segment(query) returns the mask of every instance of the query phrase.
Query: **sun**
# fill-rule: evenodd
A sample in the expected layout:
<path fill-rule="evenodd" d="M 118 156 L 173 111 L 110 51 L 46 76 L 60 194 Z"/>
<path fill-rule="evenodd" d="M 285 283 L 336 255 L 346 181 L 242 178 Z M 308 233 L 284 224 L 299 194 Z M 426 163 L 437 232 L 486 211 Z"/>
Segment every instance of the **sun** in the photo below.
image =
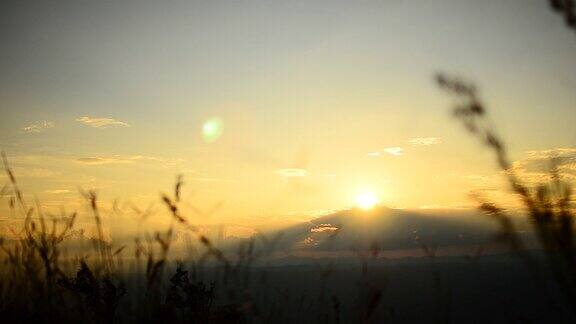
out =
<path fill-rule="evenodd" d="M 377 196 L 372 192 L 360 192 L 356 197 L 356 206 L 362 209 L 367 210 L 371 209 L 378 204 L 379 201 Z"/>

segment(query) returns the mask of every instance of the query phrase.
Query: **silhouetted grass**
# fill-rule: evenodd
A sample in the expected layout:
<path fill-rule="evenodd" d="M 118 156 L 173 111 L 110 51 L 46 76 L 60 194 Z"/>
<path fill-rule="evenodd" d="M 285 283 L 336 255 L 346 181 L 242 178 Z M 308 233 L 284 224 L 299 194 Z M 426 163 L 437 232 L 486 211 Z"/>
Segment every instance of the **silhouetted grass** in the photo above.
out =
<path fill-rule="evenodd" d="M 436 81 L 439 86 L 458 98 L 460 102 L 453 111 L 453 115 L 461 121 L 469 133 L 479 140 L 494 154 L 498 166 L 505 176 L 512 191 L 517 194 L 526 210 L 528 217 L 540 244 L 545 253 L 546 262 L 564 297 L 568 308 L 576 317 L 576 248 L 574 238 L 574 227 L 573 192 L 571 185 L 561 180 L 557 157 L 551 157 L 549 174 L 550 181 L 528 186 L 513 166 L 504 142 L 498 135 L 487 117 L 487 111 L 478 96 L 476 88 L 472 85 L 455 78 L 451 78 L 441 74 L 436 77 Z M 504 208 L 499 207 L 494 203 L 478 198 L 480 210 L 492 217 L 500 224 L 500 239 L 508 243 L 511 247 L 523 260 L 539 281 L 543 281 L 543 274 L 538 264 L 527 251 L 523 241 L 519 236 L 512 219 Z"/>
<path fill-rule="evenodd" d="M 378 242 L 373 242 L 368 251 L 358 250 L 359 278 L 351 281 L 356 287 L 358 293 L 353 303 L 343 305 L 342 298 L 333 287 L 334 274 L 339 270 L 332 264 L 319 264 L 313 292 L 277 291 L 276 295 L 262 294 L 269 290 L 257 288 L 275 284 L 267 278 L 271 267 L 264 267 L 256 272 L 252 269 L 254 262 L 273 253 L 282 235 L 268 237 L 260 233 L 238 245 L 235 255 L 228 255 L 214 245 L 182 211 L 181 191 L 184 184 L 179 176 L 171 195 L 163 194 L 160 198 L 173 220 L 168 229 L 136 237 L 133 246 L 115 246 L 113 237 L 108 237 L 104 228 L 105 220 L 96 191 L 81 191 L 95 229 L 95 236 L 90 239 L 92 250 L 76 256 L 65 255 L 64 243 L 73 237 L 77 213 L 57 217 L 44 215 L 39 202 L 30 208 L 6 159 L 3 157 L 10 184 L 2 190 L 12 197 L 9 202 L 14 214 L 23 218 L 23 228 L 15 234 L 20 238 L 14 243 L 0 242 L 0 247 L 6 257 L 0 271 L 0 317 L 8 322 L 34 321 L 43 322 L 80 322 L 87 323 L 137 322 L 250 323 L 300 322 L 341 323 L 349 321 L 371 323 L 394 318 L 394 310 L 387 306 L 384 294 L 385 286 L 373 280 L 382 273 L 377 265 L 382 248 Z M 200 253 L 190 253 L 190 258 L 178 261 L 170 257 L 176 229 L 191 234 Z M 127 265 L 123 253 L 132 249 L 134 253 Z M 133 206 L 138 215 L 148 215 L 149 211 L 143 211 Z M 329 234 L 328 243 L 336 238 L 337 232 Z M 124 275 L 130 269 L 135 269 L 136 276 Z M 260 242 L 264 247 L 257 249 L 256 242 Z M 442 303 L 442 295 L 435 300 Z"/>
<path fill-rule="evenodd" d="M 576 6 L 573 0 L 549 0 L 552 9 L 559 14 L 563 16 L 566 26 L 572 30 L 576 31 Z"/>

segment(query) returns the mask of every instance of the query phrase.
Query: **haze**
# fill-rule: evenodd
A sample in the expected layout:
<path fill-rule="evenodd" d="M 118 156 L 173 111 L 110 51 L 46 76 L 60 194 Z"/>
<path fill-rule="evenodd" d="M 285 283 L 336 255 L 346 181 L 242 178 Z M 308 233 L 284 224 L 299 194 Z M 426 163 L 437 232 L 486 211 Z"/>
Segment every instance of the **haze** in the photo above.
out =
<path fill-rule="evenodd" d="M 509 201 L 490 155 L 483 152 L 448 115 L 452 101 L 436 89 L 432 79 L 436 71 L 454 72 L 475 81 L 521 172 L 537 177 L 543 170 L 527 166 L 548 157 L 548 150 L 561 149 L 562 156 L 575 156 L 576 42 L 544 1 L 453 1 L 159 1 L 3 1 L 0 5 L 0 149 L 6 153 L 27 196 L 38 198 L 47 210 L 58 211 L 61 206 L 82 209 L 78 188 L 97 189 L 108 211 L 116 199 L 123 209 L 160 205 L 159 193 L 170 192 L 178 174 L 184 175 L 184 197 L 191 207 L 187 212 L 203 225 L 225 224 L 231 235 L 247 236 L 262 227 L 276 227 L 299 222 L 356 205 L 360 195 L 392 208 L 459 209 L 475 206 L 468 196 L 470 190 L 485 189 L 503 202 Z M 117 221 L 120 231 L 132 231 L 136 225 L 129 216 Z M 8 216 L 9 208 L 2 203 L 1 212 Z"/>

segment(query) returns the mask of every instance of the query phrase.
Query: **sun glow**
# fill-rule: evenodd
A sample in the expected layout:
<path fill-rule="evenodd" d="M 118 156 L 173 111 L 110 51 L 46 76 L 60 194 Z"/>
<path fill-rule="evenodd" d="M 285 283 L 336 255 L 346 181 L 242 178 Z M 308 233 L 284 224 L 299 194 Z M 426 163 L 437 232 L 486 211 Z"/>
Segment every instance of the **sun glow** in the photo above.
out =
<path fill-rule="evenodd" d="M 379 201 L 376 195 L 372 192 L 360 192 L 356 197 L 356 206 L 360 208 L 366 210 L 372 209 L 375 205 L 377 205 Z"/>

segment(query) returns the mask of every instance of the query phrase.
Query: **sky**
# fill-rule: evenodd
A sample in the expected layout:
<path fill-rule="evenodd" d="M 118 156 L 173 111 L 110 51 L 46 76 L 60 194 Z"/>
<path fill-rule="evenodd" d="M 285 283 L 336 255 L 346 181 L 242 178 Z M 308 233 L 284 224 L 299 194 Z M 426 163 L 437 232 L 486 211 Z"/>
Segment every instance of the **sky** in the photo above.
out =
<path fill-rule="evenodd" d="M 263 226 L 280 226 L 353 206 L 359 193 L 376 195 L 380 204 L 396 208 L 463 208 L 475 205 L 469 197 L 470 190 L 503 188 L 493 157 L 469 136 L 449 112 L 455 101 L 435 86 L 432 78 L 439 70 L 475 82 L 501 136 L 506 139 L 513 160 L 528 174 L 537 176 L 541 171 L 529 168 L 555 149 L 568 161 L 566 169 L 575 180 L 576 134 L 576 39 L 545 1 L 527 0 L 491 1 L 375 1 L 135 1 L 1 1 L 0 10 L 0 150 L 5 152 L 28 199 L 37 199 L 49 210 L 84 208 L 78 189 L 96 189 L 109 211 L 116 200 L 127 210 L 131 205 L 163 212 L 159 194 L 171 191 L 178 173 L 183 175 L 188 217 L 205 225 L 226 224 L 232 233 L 243 235 Z M 5 198 L 0 204 L 0 217 L 10 217 Z M 118 221 L 127 230 L 135 224 Z"/>

